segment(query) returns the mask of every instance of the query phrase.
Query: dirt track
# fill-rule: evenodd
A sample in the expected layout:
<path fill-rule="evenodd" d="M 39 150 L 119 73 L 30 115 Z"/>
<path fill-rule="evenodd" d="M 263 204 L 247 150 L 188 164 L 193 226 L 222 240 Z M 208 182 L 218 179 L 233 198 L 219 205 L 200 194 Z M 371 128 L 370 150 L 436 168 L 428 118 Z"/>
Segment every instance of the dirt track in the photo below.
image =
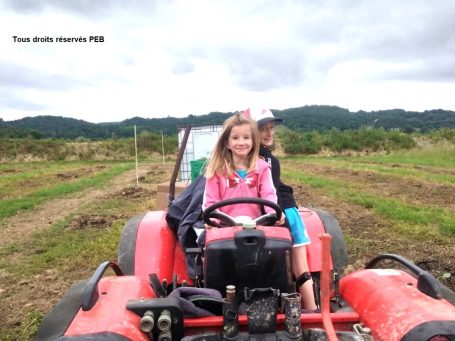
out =
<path fill-rule="evenodd" d="M 349 245 L 348 251 L 350 258 L 350 270 L 361 268 L 373 257 L 382 253 L 394 253 L 406 257 L 425 270 L 431 272 L 434 276 L 439 278 L 446 273 L 451 273 L 451 277 L 446 280 L 445 284 L 455 290 L 455 236 L 445 242 L 415 238 L 411 240 L 395 231 L 371 211 L 362 206 L 338 201 L 327 195 L 320 195 L 308 186 L 294 183 L 294 193 L 300 205 L 321 208 L 333 213 L 337 218 L 344 233 L 350 236 L 352 241 Z M 370 172 L 362 172 L 317 165 L 311 165 L 305 164 L 305 169 L 317 175 L 356 184 L 356 187 L 378 196 L 396 199 L 412 205 L 445 208 L 455 213 L 454 185 L 440 185 L 416 179 L 382 175 Z"/>
<path fill-rule="evenodd" d="M 326 177 L 351 183 L 355 183 L 358 188 L 365 190 L 373 194 L 385 197 L 398 199 L 409 204 L 450 209 L 455 213 L 455 200 L 454 198 L 455 186 L 448 184 L 438 184 L 411 178 L 404 178 L 400 176 L 386 175 L 365 171 L 358 171 L 346 169 L 341 170 L 338 168 L 327 166 L 305 164 L 305 169 L 310 170 L 311 173 Z M 450 170 L 446 170 L 447 175 Z"/>
<path fill-rule="evenodd" d="M 382 253 L 393 253 L 401 255 L 415 262 L 417 265 L 439 277 L 446 273 L 452 272 L 452 277 L 445 283 L 452 288 L 455 288 L 455 282 L 453 278 L 453 270 L 455 266 L 455 245 L 440 245 L 424 240 L 409 240 L 406 238 L 395 234 L 391 237 L 387 235 L 387 226 L 374 215 L 363 207 L 351 204 L 340 203 L 330 198 L 312 195 L 311 192 L 304 189 L 297 191 L 296 196 L 302 198 L 304 202 L 308 202 L 309 206 L 322 208 L 334 214 L 337 218 L 344 233 L 351 235 L 353 241 L 349 246 L 348 251 L 350 259 L 351 269 L 357 269 L 362 267 L 373 257 Z"/>
<path fill-rule="evenodd" d="M 114 196 L 123 196 L 126 200 L 133 196 L 141 196 L 145 192 L 150 200 L 152 192 L 140 187 L 136 190 L 132 190 L 136 183 L 136 173 L 134 169 L 117 177 L 104 187 L 95 189 L 91 189 L 70 195 L 71 197 L 56 199 L 41 205 L 33 211 L 24 211 L 12 217 L 2 220 L 0 228 L 0 252 L 3 245 L 25 240 L 35 233 L 50 227 L 54 223 L 77 211 L 80 207 L 90 203 L 99 202 Z M 75 279 L 80 280 L 90 277 L 89 271 L 80 269 L 71 269 L 71 274 L 66 279 L 59 277 L 53 269 L 48 269 L 44 273 L 32 276 L 17 283 L 12 275 L 0 269 L 0 330 L 4 326 L 10 327 L 19 326 L 24 319 L 26 312 L 33 308 L 44 312 L 49 310 L 67 290 Z M 92 217 L 76 216 L 69 227 L 76 229 L 85 228 L 87 224 L 100 227 L 109 225 L 113 219 L 118 219 L 123 217 Z M 138 175 L 144 179 L 151 171 L 149 166 L 140 166 Z M 1 258 L 3 263 L 22 257 L 17 252 L 9 256 Z"/>
<path fill-rule="evenodd" d="M 32 211 L 25 211 L 3 221 L 0 230 L 0 247 L 7 243 L 12 243 L 18 240 L 22 240 L 38 230 L 47 228 L 57 221 L 74 212 L 81 206 L 87 203 L 98 201 L 123 189 L 131 185 L 135 179 L 136 171 L 132 170 L 116 178 L 110 185 L 103 188 L 87 190 L 70 196 L 71 197 L 52 200 Z M 147 173 L 147 166 L 142 166 L 139 170 L 139 175 L 142 176 Z"/>

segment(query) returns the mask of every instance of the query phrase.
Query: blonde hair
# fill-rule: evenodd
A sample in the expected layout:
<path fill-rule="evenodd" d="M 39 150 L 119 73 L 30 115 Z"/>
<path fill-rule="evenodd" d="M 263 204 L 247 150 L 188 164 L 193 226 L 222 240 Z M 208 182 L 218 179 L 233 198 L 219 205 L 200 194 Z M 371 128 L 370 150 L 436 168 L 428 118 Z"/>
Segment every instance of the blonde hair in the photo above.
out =
<path fill-rule="evenodd" d="M 233 127 L 247 124 L 251 127 L 252 135 L 252 148 L 248 155 L 248 171 L 255 169 L 258 158 L 260 143 L 259 132 L 255 121 L 242 115 L 240 112 L 230 117 L 224 122 L 221 134 L 211 155 L 210 160 L 205 173 L 205 177 L 209 178 L 217 174 L 225 176 L 229 176 L 235 172 L 233 159 L 231 150 L 226 147 Z"/>

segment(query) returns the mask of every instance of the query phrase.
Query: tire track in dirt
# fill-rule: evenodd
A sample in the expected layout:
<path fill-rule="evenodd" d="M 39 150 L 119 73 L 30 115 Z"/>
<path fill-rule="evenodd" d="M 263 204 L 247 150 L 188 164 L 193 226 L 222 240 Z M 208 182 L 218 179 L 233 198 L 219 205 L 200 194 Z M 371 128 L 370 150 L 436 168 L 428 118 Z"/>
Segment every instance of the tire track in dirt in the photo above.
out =
<path fill-rule="evenodd" d="M 303 184 L 297 184 L 285 179 L 294 189 L 294 194 L 299 205 L 323 209 L 335 215 L 339 222 L 348 244 L 349 264 L 347 272 L 362 268 L 374 257 L 383 253 L 394 253 L 405 257 L 431 273 L 438 279 L 445 273 L 451 273 L 451 277 L 444 283 L 455 291 L 455 243 L 443 243 L 435 241 L 420 239 L 410 239 L 410 237 L 396 232 L 391 224 L 363 206 L 339 201 L 322 191 Z M 311 172 L 318 172 L 318 168 L 312 168 Z M 322 173 L 313 173 L 318 176 Z M 304 169 L 309 169 L 306 164 Z M 340 177 L 344 176 L 341 172 Z"/>
<path fill-rule="evenodd" d="M 139 200 L 146 192 L 140 187 L 136 191 L 136 170 L 133 169 L 115 177 L 108 182 L 101 188 L 89 189 L 47 202 L 30 211 L 25 211 L 6 219 L 1 223 L 0 232 L 0 250 L 6 245 L 23 241 L 29 238 L 35 233 L 50 227 L 56 222 L 63 219 L 70 214 L 75 213 L 82 207 L 90 203 L 102 201 L 115 196 L 120 196 L 127 200 L 139 195 Z M 49 311 L 60 299 L 72 284 L 91 275 L 91 269 L 78 269 L 70 268 L 63 275 L 54 269 L 50 268 L 41 273 L 18 280 L 4 269 L 0 269 L 0 328 L 24 328 L 24 323 L 27 319 L 27 315 L 32 309 L 36 309 L 43 313 Z M 152 165 L 148 164 L 139 166 L 138 173 L 141 187 L 154 188 L 157 182 L 164 181 L 163 177 L 168 178 L 170 166 Z M 16 257 L 16 253 L 3 258 L 1 262 L 7 262 Z"/>
<path fill-rule="evenodd" d="M 348 183 L 355 184 L 355 187 L 363 191 L 386 198 L 393 198 L 406 203 L 421 206 L 440 208 L 446 208 L 450 210 L 455 214 L 455 202 L 454 197 L 455 189 L 455 185 L 445 184 L 440 184 L 408 177 L 400 177 L 392 175 L 382 174 L 365 170 L 352 170 L 325 165 L 305 164 L 294 162 L 290 163 L 285 163 L 295 168 L 304 169 L 313 174 Z"/>
<path fill-rule="evenodd" d="M 77 209 L 86 203 L 93 202 L 114 194 L 125 187 L 130 186 L 136 183 L 136 170 L 134 169 L 117 176 L 100 188 L 86 190 L 72 194 L 68 196 L 52 200 L 38 206 L 32 210 L 24 211 L 3 220 L 0 226 L 0 248 L 4 246 L 27 238 L 31 235 L 42 230 L 50 227 L 56 222 L 77 211 Z M 138 167 L 138 172 L 139 176 L 144 176 L 150 168 L 149 164 Z"/>
<path fill-rule="evenodd" d="M 401 164 L 395 163 L 384 163 L 373 161 L 362 160 L 361 162 L 353 162 L 358 165 L 363 164 L 368 164 L 385 167 L 390 168 L 413 169 L 421 171 L 432 174 L 447 174 L 455 176 L 455 169 L 451 169 L 446 167 L 431 166 L 425 165 L 407 164 L 405 163 Z"/>

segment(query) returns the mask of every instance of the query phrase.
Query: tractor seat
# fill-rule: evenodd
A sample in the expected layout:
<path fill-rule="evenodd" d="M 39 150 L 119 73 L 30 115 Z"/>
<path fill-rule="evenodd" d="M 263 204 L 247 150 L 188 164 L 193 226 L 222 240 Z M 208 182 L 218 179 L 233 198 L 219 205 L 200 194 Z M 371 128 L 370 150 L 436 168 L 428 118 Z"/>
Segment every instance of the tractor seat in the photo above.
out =
<path fill-rule="evenodd" d="M 237 290 L 243 290 L 246 286 L 250 289 L 259 288 L 270 288 L 278 289 L 282 292 L 288 292 L 289 285 L 287 272 L 291 270 L 287 260 L 289 260 L 292 246 L 291 237 L 288 229 L 280 227 L 265 227 L 259 226 L 254 229 L 245 229 L 239 226 L 213 229 L 206 230 L 203 270 L 204 287 L 219 290 L 225 297 L 227 285 L 235 285 Z"/>

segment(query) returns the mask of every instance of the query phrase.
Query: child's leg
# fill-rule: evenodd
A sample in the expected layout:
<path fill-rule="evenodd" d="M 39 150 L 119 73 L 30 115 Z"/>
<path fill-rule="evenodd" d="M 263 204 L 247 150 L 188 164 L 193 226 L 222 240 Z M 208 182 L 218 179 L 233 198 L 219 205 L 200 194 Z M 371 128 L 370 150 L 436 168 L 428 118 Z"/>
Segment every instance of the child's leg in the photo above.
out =
<path fill-rule="evenodd" d="M 309 271 L 306 250 L 306 245 L 294 247 L 292 249 L 292 265 L 294 276 L 297 278 L 302 274 Z M 301 295 L 302 299 L 302 308 L 311 310 L 315 310 L 317 308 L 315 302 L 313 288 L 313 280 L 309 278 L 304 284 L 297 288 Z"/>
<path fill-rule="evenodd" d="M 306 249 L 306 245 L 310 243 L 310 241 L 304 225 L 296 208 L 285 209 L 285 215 L 288 220 L 294 244 L 292 250 L 292 269 L 295 277 L 297 278 L 304 273 L 309 271 Z M 300 293 L 302 297 L 302 307 L 305 309 L 313 310 L 317 308 L 315 303 L 313 289 L 313 283 L 312 279 L 309 279 L 297 289 Z"/>

